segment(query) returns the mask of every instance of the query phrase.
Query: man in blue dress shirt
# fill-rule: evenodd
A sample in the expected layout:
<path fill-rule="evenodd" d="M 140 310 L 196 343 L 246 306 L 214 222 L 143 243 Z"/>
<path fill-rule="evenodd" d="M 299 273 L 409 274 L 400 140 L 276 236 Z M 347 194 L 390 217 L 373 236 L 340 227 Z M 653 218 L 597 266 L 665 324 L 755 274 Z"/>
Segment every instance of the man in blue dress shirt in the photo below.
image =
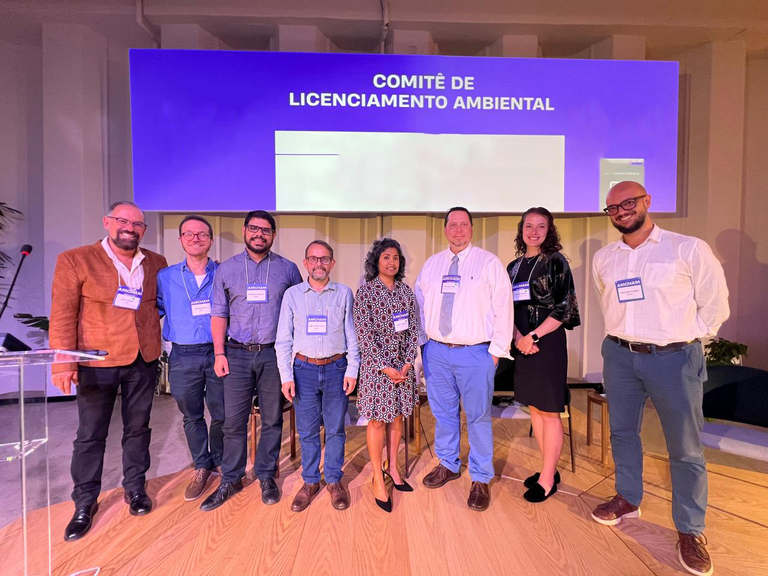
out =
<path fill-rule="evenodd" d="M 303 485 L 294 498 L 292 510 L 298 512 L 307 508 L 320 488 L 320 423 L 324 424 L 326 443 L 324 473 L 333 508 L 344 511 L 349 505 L 349 496 L 341 481 L 345 450 L 345 420 L 348 404 L 348 397 L 356 385 L 360 356 L 353 320 L 353 294 L 349 287 L 330 280 L 330 273 L 335 264 L 332 247 L 324 241 L 316 240 L 307 245 L 304 264 L 309 274 L 307 281 L 288 289 L 283 297 L 275 346 L 283 393 L 288 400 L 294 402 L 297 426 L 301 444 Z"/>
<path fill-rule="evenodd" d="M 157 304 L 161 315 L 165 315 L 163 339 L 173 344 L 169 362 L 169 376 L 171 392 L 183 416 L 184 428 L 195 471 L 183 497 L 189 502 L 201 496 L 214 469 L 220 465 L 223 451 L 224 398 L 223 380 L 214 373 L 214 352 L 211 331 L 210 313 L 214 273 L 219 264 L 207 257 L 213 243 L 213 232 L 210 223 L 200 216 L 191 215 L 184 218 L 179 227 L 180 243 L 188 257 L 181 262 L 158 272 Z M 209 432 L 204 415 L 205 403 L 211 416 L 211 424 Z"/>
<path fill-rule="evenodd" d="M 212 297 L 211 326 L 215 357 L 214 371 L 224 380 L 225 423 L 224 428 L 224 450 L 221 467 L 222 478 L 219 488 L 202 503 L 201 510 L 208 511 L 217 508 L 242 489 L 247 456 L 247 426 L 254 394 L 258 396 L 262 424 L 254 474 L 261 484 L 262 500 L 265 504 L 276 504 L 281 496 L 275 480 L 281 442 L 283 397 L 274 346 L 281 303 L 286 289 L 303 281 L 294 263 L 271 251 L 277 232 L 274 218 L 267 211 L 257 210 L 247 214 L 243 228 L 244 251 L 220 264 L 215 277 Z"/>

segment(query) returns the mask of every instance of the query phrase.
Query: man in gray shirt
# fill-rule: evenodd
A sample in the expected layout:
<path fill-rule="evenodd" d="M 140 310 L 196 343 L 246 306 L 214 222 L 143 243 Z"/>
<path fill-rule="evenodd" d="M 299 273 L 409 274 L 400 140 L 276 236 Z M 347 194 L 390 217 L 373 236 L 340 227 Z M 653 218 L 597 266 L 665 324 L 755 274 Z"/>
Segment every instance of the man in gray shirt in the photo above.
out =
<path fill-rule="evenodd" d="M 255 391 L 258 396 L 262 425 L 255 466 L 255 475 L 261 486 L 263 503 L 272 504 L 279 502 L 280 492 L 274 480 L 281 445 L 283 400 L 274 346 L 281 302 L 286 289 L 302 282 L 297 265 L 271 251 L 276 234 L 275 220 L 268 212 L 257 210 L 246 215 L 243 231 L 245 250 L 222 263 L 217 270 L 212 293 L 211 327 L 215 358 L 214 369 L 217 376 L 224 378 L 224 398 L 225 412 L 223 457 L 221 463 L 222 478 L 219 488 L 202 503 L 201 510 L 208 511 L 217 508 L 242 488 L 247 456 L 247 425 Z"/>
<path fill-rule="evenodd" d="M 330 280 L 330 273 L 335 264 L 332 247 L 322 240 L 316 240 L 307 245 L 304 264 L 309 274 L 307 281 L 286 290 L 282 303 L 275 345 L 283 393 L 288 400 L 294 402 L 296 421 L 301 443 L 303 486 L 296 495 L 291 508 L 297 512 L 305 510 L 320 488 L 320 419 L 325 426 L 326 446 L 324 472 L 333 507 L 339 511 L 349 507 L 349 495 L 341 482 L 345 448 L 345 420 L 348 404 L 348 395 L 355 389 L 360 358 L 358 344 L 353 322 L 353 295 L 349 287 Z"/>

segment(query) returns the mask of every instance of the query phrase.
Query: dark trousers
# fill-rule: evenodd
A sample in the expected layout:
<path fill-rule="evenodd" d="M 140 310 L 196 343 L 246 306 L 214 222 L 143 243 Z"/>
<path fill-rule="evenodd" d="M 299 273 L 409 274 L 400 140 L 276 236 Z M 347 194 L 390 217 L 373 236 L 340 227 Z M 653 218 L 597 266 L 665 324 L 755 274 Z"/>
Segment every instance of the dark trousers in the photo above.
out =
<path fill-rule="evenodd" d="M 254 392 L 258 395 L 261 420 L 261 433 L 258 445 L 255 466 L 255 475 L 260 480 L 274 477 L 277 467 L 281 442 L 283 418 L 282 410 L 283 400 L 281 385 L 274 348 L 266 348 L 259 352 L 253 352 L 227 347 L 229 373 L 224 379 L 225 422 L 224 427 L 224 452 L 221 465 L 222 481 L 229 483 L 237 482 L 244 476 L 247 458 L 247 426 L 252 407 Z"/>
<path fill-rule="evenodd" d="M 145 485 L 145 475 L 150 465 L 149 449 L 151 432 L 149 425 L 150 415 L 158 372 L 157 361 L 145 362 L 139 355 L 133 363 L 126 366 L 104 368 L 78 367 L 77 401 L 79 422 L 72 458 L 71 473 L 74 485 L 72 497 L 77 507 L 87 506 L 96 502 L 100 492 L 106 441 L 115 401 L 119 390 L 121 395 L 121 411 L 123 426 L 122 446 L 123 452 L 123 486 L 126 491 L 143 489 Z"/>
<path fill-rule="evenodd" d="M 223 380 L 214 374 L 214 352 L 212 344 L 180 345 L 174 343 L 169 360 L 169 378 L 171 386 L 171 392 L 182 414 L 185 434 L 195 468 L 211 470 L 221 464 L 223 450 L 224 401 Z M 210 435 L 205 418 L 205 405 L 207 405 L 211 418 Z"/>

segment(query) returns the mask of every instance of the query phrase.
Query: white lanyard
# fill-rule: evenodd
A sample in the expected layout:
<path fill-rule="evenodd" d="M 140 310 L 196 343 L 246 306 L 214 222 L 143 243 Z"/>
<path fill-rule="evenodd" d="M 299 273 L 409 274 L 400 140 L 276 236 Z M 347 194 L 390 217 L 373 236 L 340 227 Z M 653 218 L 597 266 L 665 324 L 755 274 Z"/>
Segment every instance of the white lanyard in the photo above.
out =
<path fill-rule="evenodd" d="M 532 276 L 532 274 L 539 259 L 540 255 L 537 255 L 536 259 L 530 272 L 529 277 L 527 282 L 530 284 L 530 280 Z M 519 272 L 520 265 L 522 264 L 522 259 L 520 263 L 518 266 L 512 281 L 513 286 Z M 525 259 L 525 256 L 523 256 L 523 259 Z"/>
<path fill-rule="evenodd" d="M 183 271 L 184 266 L 181 267 L 180 272 L 182 278 L 182 282 L 184 286 L 185 290 L 186 293 L 191 303 L 192 299 L 188 290 L 185 280 L 184 276 Z M 206 271 L 206 275 L 207 277 L 207 273 Z"/>
<path fill-rule="evenodd" d="M 250 284 L 249 281 L 247 263 L 250 258 L 244 250 L 244 260 L 246 280 L 246 288 Z M 267 271 L 265 285 L 268 285 L 268 281 L 271 262 L 271 251 L 267 259 Z"/>

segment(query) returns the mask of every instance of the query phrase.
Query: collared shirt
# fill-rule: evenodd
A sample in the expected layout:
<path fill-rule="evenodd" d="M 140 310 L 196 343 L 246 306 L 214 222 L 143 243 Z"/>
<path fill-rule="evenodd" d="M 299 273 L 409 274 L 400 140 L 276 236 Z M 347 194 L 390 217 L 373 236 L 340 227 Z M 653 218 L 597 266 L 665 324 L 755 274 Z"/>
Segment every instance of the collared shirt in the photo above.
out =
<path fill-rule="evenodd" d="M 121 280 L 119 284 L 135 289 L 139 289 L 143 288 L 144 272 L 141 262 L 146 258 L 138 247 L 132 261 L 132 265 L 130 270 L 122 263 L 109 245 L 108 236 L 102 240 L 101 244 L 108 256 L 115 266 Z"/>
<path fill-rule="evenodd" d="M 655 225 L 648 238 L 634 250 L 620 239 L 596 252 L 593 262 L 593 276 L 596 287 L 601 296 L 601 305 L 604 317 L 606 333 L 626 340 L 662 345 L 715 335 L 722 324 L 729 316 L 728 292 L 722 267 L 707 244 L 700 239 L 663 230 Z M 620 303 L 615 282 L 640 277 L 645 299 Z"/>
<path fill-rule="evenodd" d="M 161 315 L 165 315 L 163 330 L 163 340 L 185 345 L 212 343 L 210 314 L 193 315 L 191 303 L 211 299 L 214 274 L 219 265 L 209 258 L 205 271 L 204 278 L 199 287 L 195 275 L 188 267 L 186 259 L 181 262 L 161 270 L 157 276 L 157 305 Z"/>
<path fill-rule="evenodd" d="M 509 357 L 513 331 L 513 302 L 511 285 L 505 269 L 497 256 L 471 244 L 459 253 L 458 274 L 462 278 L 452 308 L 452 330 L 446 337 L 441 334 L 439 326 L 442 298 L 442 277 L 448 274 L 454 254 L 448 249 L 430 257 L 424 265 L 416 281 L 414 290 L 421 317 L 421 327 L 420 344 L 424 344 L 428 338 L 446 343 L 470 345 L 490 341 L 489 353 L 498 357 Z"/>
<path fill-rule="evenodd" d="M 273 252 L 257 263 L 244 251 L 223 262 L 216 271 L 212 296 L 212 316 L 229 318 L 228 336 L 243 344 L 265 344 L 275 342 L 279 313 L 284 292 L 290 287 L 303 282 L 296 264 Z M 247 302 L 247 282 L 268 285 L 268 302 Z"/>
<path fill-rule="evenodd" d="M 292 361 L 297 352 L 311 358 L 326 358 L 346 352 L 348 364 L 345 373 L 346 377 L 357 378 L 360 359 L 360 354 L 353 319 L 353 295 L 351 289 L 345 285 L 330 281 L 319 293 L 312 289 L 307 280 L 290 288 L 284 294 L 280 315 L 275 346 L 279 371 L 283 383 L 294 380 Z M 327 335 L 307 335 L 307 319 L 309 315 L 321 315 L 327 317 Z"/>

